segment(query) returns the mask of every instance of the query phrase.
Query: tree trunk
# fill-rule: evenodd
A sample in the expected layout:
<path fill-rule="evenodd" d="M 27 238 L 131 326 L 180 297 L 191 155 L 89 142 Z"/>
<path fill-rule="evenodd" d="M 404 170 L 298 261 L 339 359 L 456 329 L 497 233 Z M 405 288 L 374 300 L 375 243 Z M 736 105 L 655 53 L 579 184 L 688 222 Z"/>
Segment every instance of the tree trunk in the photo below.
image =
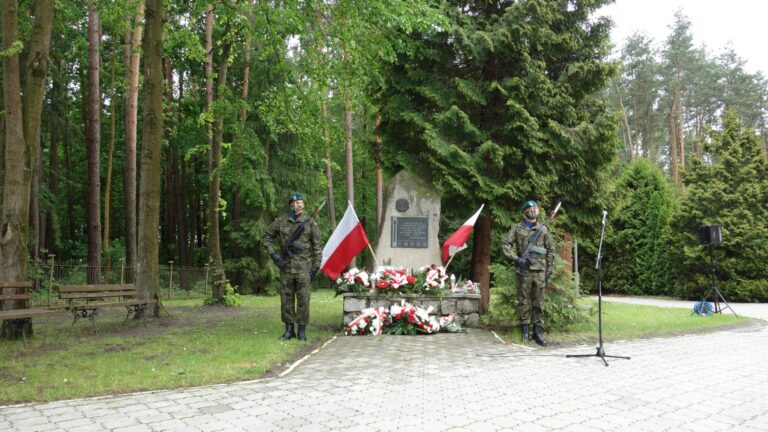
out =
<path fill-rule="evenodd" d="M 379 128 L 381 124 L 381 114 L 377 114 L 375 120 L 375 126 L 376 130 L 375 135 L 374 153 L 376 168 L 375 167 L 376 174 L 375 186 L 376 192 L 376 222 L 377 230 L 380 228 L 383 216 L 383 170 L 382 165 L 383 161 L 382 154 L 382 138 L 380 134 Z"/>
<path fill-rule="evenodd" d="M 320 96 L 324 99 L 321 105 L 322 123 L 323 124 L 322 133 L 323 139 L 326 146 L 325 172 L 327 180 L 327 194 L 326 198 L 327 202 L 328 222 L 331 228 L 336 227 L 335 214 L 335 206 L 332 161 L 332 157 L 331 144 L 328 123 L 329 116 L 327 104 L 325 100 L 326 96 L 324 94 Z M 320 8 L 318 6 L 315 10 L 315 17 L 321 34 L 324 34 L 324 18 Z M 322 58 L 325 44 L 323 38 L 318 38 L 317 47 L 318 53 Z"/>
<path fill-rule="evenodd" d="M 95 0 L 90 0 L 88 4 L 88 69 L 87 73 L 88 89 L 88 111 L 86 137 L 87 165 L 86 222 L 88 242 L 88 284 L 96 284 L 100 282 L 101 250 L 100 190 L 100 144 L 101 100 L 100 77 L 100 17 Z"/>
<path fill-rule="evenodd" d="M 680 78 L 680 74 L 678 71 L 677 78 L 678 82 L 675 99 L 676 99 L 676 108 L 677 132 L 676 136 L 679 150 L 678 153 L 679 166 L 684 170 L 686 166 L 684 134 L 683 124 L 684 120 L 683 115 L 683 104 L 681 90 L 682 82 Z"/>
<path fill-rule="evenodd" d="M 73 182 L 74 174 L 70 153 L 71 154 L 69 142 L 69 122 L 65 115 L 64 135 L 63 139 L 64 155 L 64 162 L 67 173 L 65 181 L 66 187 L 67 217 L 67 231 L 69 240 L 74 243 L 76 240 L 76 230 L 74 218 L 75 217 L 74 204 Z"/>
<path fill-rule="evenodd" d="M 346 197 L 348 202 L 354 206 L 354 179 L 353 160 L 352 129 L 353 127 L 352 118 L 350 89 L 348 85 L 344 91 L 344 103 L 343 120 L 345 148 Z M 356 267 L 356 260 L 354 257 L 348 267 Z M 344 55 L 344 61 L 350 61 L 345 48 Z"/>
<path fill-rule="evenodd" d="M 143 72 L 144 87 L 143 117 L 144 121 L 140 170 L 141 181 L 140 190 L 141 205 L 139 211 L 136 287 L 139 293 L 138 297 L 142 299 L 158 299 L 152 312 L 155 317 L 159 315 L 159 296 L 158 231 L 161 187 L 160 186 L 163 130 L 163 85 L 162 60 L 164 13 L 162 0 L 147 0 L 146 5 L 146 33 L 143 39 L 142 49 L 145 57 Z"/>
<path fill-rule="evenodd" d="M 628 161 L 632 162 L 634 155 L 634 147 L 631 130 L 629 126 L 628 118 L 626 112 L 619 88 L 615 81 L 616 80 L 611 80 L 615 90 L 619 104 L 622 116 L 623 128 L 625 132 L 625 135 L 628 152 Z"/>
<path fill-rule="evenodd" d="M 126 81 L 127 85 L 125 101 L 125 129 L 124 184 L 124 201 L 126 265 L 126 282 L 134 282 L 137 259 L 137 198 L 136 194 L 137 184 L 137 124 L 140 62 L 141 58 L 140 47 L 142 39 L 144 8 L 144 0 L 139 0 L 136 5 L 135 15 L 127 17 L 128 27 L 125 34 L 125 54 L 124 61 L 126 69 Z"/>
<path fill-rule="evenodd" d="M 4 188 L 2 212 L 2 221 L 0 231 L 0 282 L 26 281 L 27 250 L 26 245 L 29 220 L 28 216 L 30 188 L 31 184 L 30 149 L 25 143 L 20 78 L 19 52 L 16 52 L 2 57 L 4 117 L 5 121 Z M 17 16 L 18 6 L 16 0 L 5 0 L 3 4 L 2 50 L 8 50 L 17 39 Z"/>
<path fill-rule="evenodd" d="M 176 165 L 172 162 L 175 158 L 176 144 L 171 130 L 166 130 L 166 137 L 168 144 L 165 167 L 165 198 L 162 203 L 164 205 L 163 232 L 165 240 L 163 245 L 170 245 L 176 242 L 176 209 L 174 196 L 175 186 L 177 179 Z M 167 115 L 171 119 L 173 115 L 173 70 L 169 59 L 167 57 L 163 59 L 165 78 L 165 95 L 168 108 Z"/>
<path fill-rule="evenodd" d="M 61 92 L 61 85 L 59 81 L 54 78 L 51 91 L 52 97 L 50 137 L 48 188 L 54 203 L 59 191 L 59 166 L 58 149 L 61 136 L 62 123 L 60 118 L 57 113 L 59 107 L 55 105 L 59 99 Z M 52 204 L 46 215 L 45 232 L 45 247 L 50 253 L 54 252 L 54 227 L 56 216 L 56 208 Z"/>
<path fill-rule="evenodd" d="M 206 10 L 205 27 L 205 46 L 206 58 L 204 70 L 206 83 L 206 108 L 211 111 L 214 97 L 213 94 L 213 41 L 212 43 L 214 19 L 213 5 L 209 4 Z M 208 148 L 207 152 L 208 160 L 208 171 L 211 172 L 211 163 L 212 159 L 211 154 L 213 143 L 213 139 L 212 124 L 209 123 L 207 127 L 208 135 Z"/>
<path fill-rule="evenodd" d="M 214 278 L 213 283 L 213 297 L 217 303 L 222 303 L 226 281 L 220 245 L 219 212 L 220 184 L 220 175 L 219 171 L 222 155 L 223 127 L 224 120 L 222 112 L 216 112 L 214 118 L 210 165 L 211 170 L 209 174 L 210 181 L 209 186 L 209 218 L 208 241 L 209 253 L 212 260 Z M 227 26 L 222 47 L 221 63 L 219 67 L 217 86 L 217 94 L 221 97 L 221 93 L 227 84 L 228 61 L 231 43 L 226 36 L 229 30 L 229 24 Z"/>
<path fill-rule="evenodd" d="M 110 98 L 110 137 L 107 164 L 107 170 L 104 200 L 104 217 L 103 240 L 103 248 L 106 260 L 106 269 L 108 276 L 111 265 L 110 244 L 109 246 L 110 236 L 110 213 L 111 197 L 113 158 L 116 130 L 116 96 L 117 92 L 116 87 L 116 46 L 113 50 L 111 62 L 111 70 L 110 77 L 112 90 Z"/>
<path fill-rule="evenodd" d="M 490 301 L 490 272 L 489 267 L 491 262 L 490 258 L 491 242 L 491 234 L 492 222 L 490 218 L 482 214 L 478 218 L 473 233 L 472 260 L 472 280 L 480 284 L 481 303 L 480 304 L 480 313 L 484 314 L 489 311 Z"/>
<path fill-rule="evenodd" d="M 25 281 L 27 277 L 27 239 L 29 219 L 29 200 L 31 181 L 31 147 L 25 142 L 20 77 L 19 56 L 18 52 L 8 53 L 10 47 L 18 39 L 17 28 L 17 16 L 18 6 L 16 0 L 4 0 L 2 10 L 2 50 L 7 52 L 2 58 L 2 80 L 5 123 L 5 145 L 2 213 L 0 221 L 0 282 L 10 282 Z M 5 301 L 0 303 L 1 309 L 13 309 L 17 307 L 16 302 Z M 7 333 L 2 336 L 12 338 L 16 336 L 8 329 Z M 31 331 L 31 321 L 25 331 Z"/>
<path fill-rule="evenodd" d="M 669 131 L 669 157 L 670 175 L 674 186 L 679 188 L 679 179 L 677 145 L 677 133 L 674 117 L 674 106 L 668 111 Z"/>
<path fill-rule="evenodd" d="M 53 2 L 48 0 L 36 0 L 34 8 L 34 14 L 35 18 L 31 37 L 27 45 L 28 49 L 25 58 L 25 69 L 23 99 L 23 106 L 24 136 L 30 150 L 30 167 L 34 167 L 32 179 L 32 188 L 30 198 L 30 213 L 32 225 L 31 236 L 34 242 L 33 249 L 33 255 L 35 259 L 39 258 L 40 217 L 39 210 L 39 187 L 42 174 L 41 145 L 40 134 L 43 99 L 45 92 L 49 61 L 49 55 L 54 13 Z"/>

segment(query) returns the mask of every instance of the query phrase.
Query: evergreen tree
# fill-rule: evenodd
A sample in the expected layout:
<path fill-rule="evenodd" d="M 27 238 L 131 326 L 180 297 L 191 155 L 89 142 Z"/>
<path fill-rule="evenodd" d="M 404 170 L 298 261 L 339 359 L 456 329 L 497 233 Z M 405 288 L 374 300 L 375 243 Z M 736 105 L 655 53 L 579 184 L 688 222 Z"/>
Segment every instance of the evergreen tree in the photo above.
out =
<path fill-rule="evenodd" d="M 387 160 L 392 168 L 405 165 L 418 172 L 431 173 L 434 182 L 444 193 L 444 209 L 466 213 L 484 203 L 490 206 L 475 228 L 474 251 L 489 251 L 488 246 L 493 221 L 498 224 L 497 231 L 505 230 L 518 218 L 520 202 L 535 197 L 547 208 L 562 198 L 567 212 L 566 222 L 573 231 L 591 225 L 601 205 L 594 199 L 601 189 L 601 172 L 616 155 L 616 119 L 609 114 L 597 94 L 616 71 L 614 66 L 604 61 L 608 48 L 609 20 L 593 18 L 593 13 L 609 1 L 530 1 L 522 2 L 448 1 L 444 10 L 449 23 L 414 38 L 412 49 L 393 66 L 383 97 L 383 141 L 392 144 Z M 473 278 L 486 286 L 483 275 L 473 274 Z M 474 266 L 473 270 L 487 273 L 487 266 Z"/>
<path fill-rule="evenodd" d="M 669 260 L 669 248 L 664 239 L 675 203 L 675 197 L 671 188 L 660 169 L 646 159 L 638 159 L 627 168 L 616 182 L 611 195 L 609 211 L 611 215 L 604 240 L 604 256 L 609 265 L 605 266 L 604 277 L 604 290 L 633 294 L 664 295 L 669 294 L 674 284 L 673 272 Z"/>
<path fill-rule="evenodd" d="M 672 218 L 670 240 L 675 245 L 673 257 L 677 265 L 681 297 L 694 298 L 702 296 L 711 285 L 709 248 L 699 244 L 697 226 L 718 224 L 722 227 L 723 243 L 713 247 L 716 264 L 717 286 L 729 301 L 768 301 L 768 275 L 765 270 L 765 264 L 768 259 L 768 244 L 764 241 L 768 234 L 768 161 L 764 147 L 754 132 L 743 128 L 736 112 L 730 109 L 724 116 L 723 131 L 712 133 L 712 141 L 707 147 L 709 163 L 694 161 L 690 170 L 685 176 L 686 191 L 678 213 Z"/>

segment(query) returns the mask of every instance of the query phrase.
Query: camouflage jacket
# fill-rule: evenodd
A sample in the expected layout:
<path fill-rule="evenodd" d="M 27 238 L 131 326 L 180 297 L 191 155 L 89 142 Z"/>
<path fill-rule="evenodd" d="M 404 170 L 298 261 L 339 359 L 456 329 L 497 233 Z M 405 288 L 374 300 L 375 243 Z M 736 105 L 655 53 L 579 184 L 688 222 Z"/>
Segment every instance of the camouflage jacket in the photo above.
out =
<path fill-rule="evenodd" d="M 538 230 L 543 230 L 539 236 L 530 256 L 530 265 L 529 270 L 536 271 L 544 271 L 552 268 L 554 262 L 555 254 L 554 242 L 548 227 L 546 225 L 539 223 L 529 229 L 523 221 L 514 225 L 506 235 L 502 241 L 502 249 L 505 256 L 514 264 L 515 264 L 518 257 L 522 255 L 528 245 L 530 237 Z"/>
<path fill-rule="evenodd" d="M 322 242 L 318 225 L 314 220 L 302 214 L 295 220 L 287 213 L 278 217 L 272 222 L 262 236 L 262 244 L 266 246 L 269 254 L 276 253 L 280 254 L 287 263 L 282 272 L 297 273 L 308 272 L 314 267 L 320 267 L 322 248 Z M 298 225 L 305 222 L 304 230 L 294 243 L 286 246 L 288 253 L 283 253 L 283 247 Z"/>

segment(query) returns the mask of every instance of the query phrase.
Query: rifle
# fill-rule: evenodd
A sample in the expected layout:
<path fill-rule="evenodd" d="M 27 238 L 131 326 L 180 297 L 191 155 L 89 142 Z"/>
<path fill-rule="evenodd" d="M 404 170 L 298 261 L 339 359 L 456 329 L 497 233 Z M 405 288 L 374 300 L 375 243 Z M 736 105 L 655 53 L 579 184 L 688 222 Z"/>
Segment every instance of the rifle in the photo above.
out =
<path fill-rule="evenodd" d="M 523 275 L 527 271 L 530 265 L 531 255 L 534 253 L 546 253 L 539 250 L 543 249 L 536 246 L 535 245 L 543 230 L 540 227 L 529 240 L 526 248 L 518 259 L 515 269 L 516 273 Z M 548 217 L 549 220 L 553 220 L 560 208 L 562 202 L 560 201 Z"/>
<path fill-rule="evenodd" d="M 281 248 L 280 257 L 287 262 L 293 255 L 292 247 L 295 250 L 303 250 L 303 246 L 295 245 L 298 239 L 304 231 L 306 222 L 317 217 L 328 200 L 324 200 L 321 204 L 309 217 L 299 224 L 293 231 Z"/>

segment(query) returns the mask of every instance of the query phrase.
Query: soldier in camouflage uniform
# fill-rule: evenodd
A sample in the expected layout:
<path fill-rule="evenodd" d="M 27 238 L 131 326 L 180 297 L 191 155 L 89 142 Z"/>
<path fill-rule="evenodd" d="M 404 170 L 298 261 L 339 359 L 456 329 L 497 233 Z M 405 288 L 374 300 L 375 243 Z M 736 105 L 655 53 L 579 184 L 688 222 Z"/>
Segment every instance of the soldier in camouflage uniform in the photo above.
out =
<path fill-rule="evenodd" d="M 530 200 L 521 205 L 524 220 L 513 226 L 502 241 L 502 247 L 504 255 L 515 264 L 517 276 L 516 281 L 518 304 L 522 338 L 525 343 L 529 340 L 530 324 L 533 324 L 534 336 L 536 343 L 542 346 L 548 345 L 543 335 L 543 313 L 545 284 L 553 268 L 555 254 L 554 243 L 548 227 L 544 224 L 538 223 L 539 209 L 536 201 Z M 535 243 L 530 245 L 529 259 L 523 257 L 524 252 L 529 246 L 529 240 L 539 229 L 541 233 Z"/>
<path fill-rule="evenodd" d="M 277 217 L 263 235 L 262 240 L 275 264 L 280 270 L 281 319 L 285 324 L 285 332 L 279 339 L 289 340 L 297 336 L 294 330 L 294 324 L 298 324 L 298 339 L 304 341 L 306 337 L 305 329 L 309 322 L 311 282 L 318 270 L 321 262 L 322 243 L 317 223 L 304 212 L 304 197 L 298 193 L 292 193 L 288 202 L 291 209 L 287 214 Z"/>

